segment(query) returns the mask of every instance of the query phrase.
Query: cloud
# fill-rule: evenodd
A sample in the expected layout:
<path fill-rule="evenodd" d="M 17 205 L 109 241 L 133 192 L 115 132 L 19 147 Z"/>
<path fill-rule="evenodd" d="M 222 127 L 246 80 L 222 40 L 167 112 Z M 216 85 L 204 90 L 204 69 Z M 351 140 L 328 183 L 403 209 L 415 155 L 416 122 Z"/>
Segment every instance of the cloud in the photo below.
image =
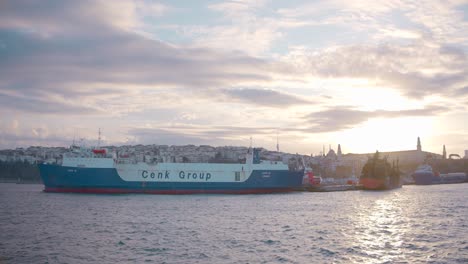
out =
<path fill-rule="evenodd" d="M 170 126 L 161 126 L 157 128 L 149 127 L 137 127 L 129 128 L 128 133 L 129 138 L 137 142 L 144 144 L 168 144 L 170 145 L 175 143 L 180 144 L 197 144 L 220 145 L 237 145 L 245 143 L 247 138 L 251 136 L 271 134 L 274 134 L 278 129 L 266 127 L 251 127 L 229 126 L 195 125 L 177 124 Z"/>
<path fill-rule="evenodd" d="M 277 11 L 280 16 L 311 21 L 310 25 L 333 25 L 342 27 L 353 30 L 357 32 L 365 32 L 378 35 L 382 33 L 397 38 L 418 38 L 419 33 L 414 32 L 424 32 L 439 43 L 448 42 L 465 42 L 468 38 L 462 33 L 466 31 L 468 24 L 464 17 L 463 9 L 458 8 L 466 4 L 466 1 L 439 1 L 427 0 L 419 1 L 417 5 L 410 1 L 391 0 L 389 1 L 379 1 L 363 0 L 357 1 L 335 0 L 329 0 L 325 1 L 315 1 L 288 8 L 281 8 Z"/>
<path fill-rule="evenodd" d="M 187 26 L 183 27 L 184 34 L 195 40 L 194 44 L 201 47 L 206 47 L 219 50 L 225 50 L 242 52 L 254 56 L 263 56 L 268 55 L 272 48 L 284 39 L 285 35 L 285 29 L 301 27 L 306 24 L 301 20 L 290 18 L 284 18 L 272 12 L 268 1 L 264 0 L 244 0 L 242 1 L 225 1 L 208 5 L 208 9 L 217 15 L 221 16 L 215 25 L 201 25 Z"/>
<path fill-rule="evenodd" d="M 238 18 L 239 14 L 247 13 L 252 12 L 257 9 L 265 6 L 267 2 L 266 0 L 242 0 L 240 1 L 226 1 L 214 4 L 211 4 L 207 7 L 212 10 L 225 13 L 230 16 L 234 18 Z"/>
<path fill-rule="evenodd" d="M 293 50 L 290 54 L 283 58 L 283 62 L 290 62 L 297 72 L 322 78 L 344 78 L 365 79 L 375 82 L 377 86 L 389 87 L 399 90 L 403 95 L 415 98 L 436 94 L 447 96 L 453 90 L 468 83 L 468 60 L 463 51 L 456 47 L 438 46 L 432 46 L 419 42 L 403 46 L 395 44 L 337 46 L 320 52 L 310 51 L 306 49 Z"/>
<path fill-rule="evenodd" d="M 246 126 L 232 125 L 232 126 L 205 124 L 187 124 L 181 123 L 169 125 L 160 124 L 156 127 L 130 127 L 128 130 L 129 137 L 134 138 L 136 142 L 143 142 L 150 143 L 151 140 L 158 139 L 158 143 L 171 144 L 174 142 L 181 144 L 208 144 L 212 141 L 219 145 L 223 142 L 244 142 L 247 137 L 252 136 L 259 138 L 271 137 L 279 133 L 284 137 L 292 137 L 297 134 L 312 133 L 324 133 L 338 131 L 352 128 L 372 119 L 381 118 L 421 117 L 439 115 L 449 112 L 449 108 L 437 105 L 434 105 L 419 109 L 410 109 L 398 111 L 380 110 L 370 111 L 358 110 L 354 107 L 344 106 L 337 107 L 311 113 L 305 116 L 300 120 L 292 122 L 287 126 Z"/>
<path fill-rule="evenodd" d="M 429 31 L 432 39 L 438 43 L 458 43 L 466 46 L 468 39 L 465 33 L 468 28 L 468 21 L 466 21 L 463 9 L 459 9 L 460 6 L 466 5 L 466 1 L 433 1 L 427 0 L 417 5 L 410 5 L 411 8 L 407 8 L 406 13 L 407 18 L 411 20 L 415 24 Z"/>
<path fill-rule="evenodd" d="M 111 93 L 122 98 L 152 90 L 177 88 L 205 90 L 215 87 L 224 87 L 271 81 L 271 73 L 264 70 L 270 66 L 268 61 L 246 55 L 242 53 L 223 52 L 202 48 L 172 45 L 133 33 L 114 23 L 123 20 L 116 7 L 100 12 L 108 2 L 96 2 L 96 9 L 93 8 L 93 2 L 60 2 L 56 4 L 43 4 L 36 9 L 26 4 L 7 2 L 0 12 L 0 89 L 4 101 L 10 99 L 12 93 L 22 93 L 15 103 L 6 103 L 0 107 L 34 112 L 42 107 L 41 113 L 63 109 L 84 111 L 86 107 L 64 105 L 57 101 L 51 100 L 46 104 L 37 98 L 47 93 L 48 97 L 73 98 L 77 102 L 95 103 L 98 95 L 106 97 Z M 99 108 L 99 105 L 90 105 L 91 108 Z"/>
<path fill-rule="evenodd" d="M 327 132 L 338 131 L 352 128 L 361 124 L 371 119 L 378 118 L 389 118 L 433 116 L 448 112 L 449 108 L 441 106 L 435 105 L 434 106 L 430 106 L 420 109 L 410 109 L 397 111 L 379 110 L 371 111 L 357 110 L 356 108 L 344 106 L 332 108 L 320 111 L 314 112 L 305 116 L 304 121 L 308 124 L 314 124 L 305 130 L 312 132 Z"/>
<path fill-rule="evenodd" d="M 455 90 L 454 92 L 454 96 L 467 96 L 468 94 L 468 86 L 466 86 Z"/>
<path fill-rule="evenodd" d="M 308 103 L 304 98 L 279 91 L 258 88 L 272 86 L 276 81 L 286 83 L 291 80 L 303 80 L 308 77 L 331 78 L 368 78 L 380 85 L 393 87 L 414 98 L 440 93 L 466 86 L 466 71 L 468 64 L 465 53 L 459 47 L 446 45 L 433 47 L 423 42 L 405 46 L 392 44 L 339 46 L 319 51 L 304 51 L 293 57 L 286 56 L 280 61 L 249 56 L 244 53 L 172 45 L 161 41 L 146 38 L 127 29 L 138 26 L 145 14 L 144 2 L 123 1 L 112 7 L 105 1 L 91 2 L 61 1 L 57 3 L 41 4 L 34 8 L 20 1 L 6 3 L 0 14 L 0 91 L 20 91 L 31 100 L 36 100 L 38 94 L 48 94 L 58 97 L 87 101 L 90 106 L 96 108 L 93 97 L 100 95 L 107 97 L 109 93 L 122 97 L 134 97 L 143 91 L 173 88 L 211 91 L 216 90 L 240 102 L 253 103 L 252 98 L 262 98 L 266 101 L 255 101 L 264 106 L 281 106 Z M 266 29 L 266 35 L 273 36 L 282 28 L 272 17 L 257 18 L 256 11 L 265 7 L 264 1 L 230 1 L 208 7 L 217 12 L 229 12 L 229 19 L 233 19 L 232 31 L 220 44 L 231 44 L 244 50 L 256 45 L 248 34 L 244 43 L 232 39 L 242 39 L 241 29 L 243 24 L 253 22 L 253 39 L 267 40 L 262 46 L 267 47 L 272 40 L 258 33 Z M 155 5 L 154 15 L 161 15 L 171 8 Z M 386 12 L 395 8 L 393 4 L 374 9 Z M 353 4 L 353 8 L 361 9 L 363 5 Z M 227 32 L 225 26 L 220 26 L 220 32 Z M 213 33 L 213 27 L 207 27 L 207 33 Z M 19 101 L 18 107 L 28 101 L 26 99 Z M 205 96 L 208 92 L 199 92 L 198 96 Z M 235 22 L 235 17 L 241 17 L 242 21 Z M 238 87 L 253 87 L 244 90 Z M 59 104 L 50 109 L 60 108 Z M 111 86 L 106 90 L 101 86 Z M 145 11 L 151 13 L 151 7 Z M 336 3 L 329 7 L 336 8 Z"/>
<path fill-rule="evenodd" d="M 36 33 L 46 36 L 61 34 L 93 34 L 98 35 L 105 32 L 110 29 L 116 28 L 124 30 L 131 30 L 139 28 L 143 25 L 143 19 L 147 17 L 160 16 L 172 9 L 165 5 L 158 3 L 149 3 L 142 0 L 122 0 L 110 2 L 104 0 L 90 1 L 92 0 L 75 1 L 71 0 L 55 1 L 11 1 L 7 0 L 2 2 L 2 7 L 0 10 L 0 28 L 7 29 L 14 28 Z"/>
<path fill-rule="evenodd" d="M 50 132 L 73 123 L 60 115 L 84 115 L 83 127 L 107 126 L 115 142 L 128 132 L 130 138 L 154 142 L 155 135 L 160 135 L 167 142 L 178 143 L 177 138 L 202 142 L 238 142 L 251 134 L 269 137 L 277 131 L 296 136 L 299 143 L 312 132 L 330 132 L 351 128 L 374 118 L 394 118 L 406 116 L 443 115 L 450 110 L 433 106 L 434 102 L 456 103 L 455 99 L 466 95 L 468 86 L 467 23 L 457 1 L 441 2 L 423 1 L 417 5 L 404 1 L 317 1 L 313 3 L 254 1 L 224 1 L 187 10 L 182 20 L 180 10 L 167 5 L 140 0 L 104 1 L 3 1 L 0 10 L 0 111 L 13 114 L 12 118 L 31 125 L 25 134 L 44 137 L 44 130 L 36 129 L 38 123 L 47 123 Z M 370 105 L 356 105 L 355 94 L 361 88 L 374 89 L 377 98 L 380 91 L 394 89 L 388 103 L 396 101 L 408 106 L 429 105 L 425 108 L 397 111 L 363 111 Z M 354 104 L 350 106 L 334 107 L 319 111 L 322 102 L 331 105 Z M 179 42 L 176 29 L 185 29 L 186 36 Z M 198 10 L 207 15 L 200 20 Z M 170 30 L 157 31 L 169 24 Z"/>
<path fill-rule="evenodd" d="M 382 36 L 383 40 L 384 39 L 388 37 L 406 39 L 419 39 L 422 37 L 422 33 L 418 31 L 413 30 L 399 29 L 392 26 L 391 27 L 383 28 L 380 29 Z"/>
<path fill-rule="evenodd" d="M 70 144 L 70 139 L 60 134 L 61 131 L 49 131 L 45 125 L 43 125 L 36 127 L 30 127 L 29 124 L 21 124 L 17 120 L 13 120 L 12 124 L 4 123 L 0 123 L 0 145 L 3 148 L 15 148 L 19 146 L 44 145 L 62 146 L 66 146 Z"/>
<path fill-rule="evenodd" d="M 180 145 L 188 144 L 212 144 L 216 141 L 212 139 L 210 143 L 210 139 L 206 139 L 197 135 L 193 135 L 185 133 L 180 133 L 169 129 L 153 128 L 133 128 L 128 131 L 128 134 L 130 141 L 137 142 L 141 144 L 152 144 L 171 145 L 176 142 Z"/>
<path fill-rule="evenodd" d="M 273 107 L 285 107 L 304 104 L 311 104 L 312 101 L 283 93 L 276 91 L 267 89 L 246 88 L 242 89 L 226 89 L 222 92 L 230 99 L 238 100 L 256 105 L 259 105 Z"/>
<path fill-rule="evenodd" d="M 331 25 L 338 26 L 357 31 L 365 31 L 370 32 L 378 30 L 383 23 L 380 23 L 382 18 L 385 18 L 391 12 L 398 9 L 401 5 L 398 1 L 360 1 L 329 0 L 323 1 L 306 2 L 290 8 L 281 8 L 276 11 L 281 17 L 286 18 L 305 21 L 309 26 L 327 26 Z"/>
<path fill-rule="evenodd" d="M 232 81 L 264 80 L 269 78 L 266 74 L 254 69 L 267 64 L 262 60 L 238 54 L 222 54 L 203 49 L 195 49 L 171 46 L 154 40 L 145 39 L 140 36 L 116 31 L 103 34 L 99 37 L 88 39 L 70 37 L 63 39 L 41 39 L 31 35 L 19 33 L 12 34 L 1 30 L 0 37 L 5 46 L 1 54 L 9 59 L 1 62 L 0 66 L 6 70 L 1 72 L 4 82 L 20 80 L 19 75 L 23 75 L 25 82 L 29 81 L 39 85 L 43 82 L 50 83 L 95 82 L 173 85 L 204 86 L 210 86 L 222 84 Z M 17 66 L 21 62 L 21 69 Z M 63 45 L 65 40 L 67 45 Z"/>

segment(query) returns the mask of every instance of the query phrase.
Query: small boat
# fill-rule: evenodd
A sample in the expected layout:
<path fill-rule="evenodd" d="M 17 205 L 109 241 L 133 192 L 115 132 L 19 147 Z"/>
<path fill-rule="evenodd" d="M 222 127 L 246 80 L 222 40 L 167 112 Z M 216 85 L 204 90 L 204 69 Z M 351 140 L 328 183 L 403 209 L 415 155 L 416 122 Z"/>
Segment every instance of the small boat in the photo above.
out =
<path fill-rule="evenodd" d="M 321 175 L 314 175 L 313 170 L 312 168 L 308 167 L 306 167 L 304 171 L 303 184 L 304 187 L 317 187 L 321 185 L 322 179 L 320 176 Z"/>

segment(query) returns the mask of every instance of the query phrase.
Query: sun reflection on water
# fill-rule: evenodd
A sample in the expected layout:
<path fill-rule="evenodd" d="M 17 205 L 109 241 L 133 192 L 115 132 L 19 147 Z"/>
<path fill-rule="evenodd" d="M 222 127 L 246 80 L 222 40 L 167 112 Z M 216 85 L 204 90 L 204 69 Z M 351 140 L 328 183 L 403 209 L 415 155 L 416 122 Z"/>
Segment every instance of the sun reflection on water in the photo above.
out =
<path fill-rule="evenodd" d="M 402 204 L 398 201 L 397 197 L 390 198 L 387 196 L 369 202 L 370 204 L 359 206 L 360 208 L 355 220 L 356 227 L 353 241 L 354 241 L 353 248 L 357 248 L 362 253 L 353 261 L 361 263 L 369 263 L 384 262 L 392 263 L 398 260 L 404 258 L 404 253 L 402 250 L 403 239 L 407 230 L 406 218 L 402 209 Z M 387 195 L 399 195 L 393 192 Z"/>

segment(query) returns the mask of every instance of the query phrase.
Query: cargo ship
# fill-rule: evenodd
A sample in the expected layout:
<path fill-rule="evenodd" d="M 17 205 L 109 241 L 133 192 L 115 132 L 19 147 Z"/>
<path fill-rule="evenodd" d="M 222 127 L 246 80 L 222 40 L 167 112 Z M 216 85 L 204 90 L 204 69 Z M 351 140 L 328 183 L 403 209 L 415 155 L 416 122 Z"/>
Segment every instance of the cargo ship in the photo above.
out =
<path fill-rule="evenodd" d="M 177 163 L 137 162 L 117 153 L 110 154 L 104 149 L 86 149 L 82 147 L 72 146 L 70 152 L 65 154 L 61 164 L 39 164 L 39 171 L 45 187 L 44 192 L 101 193 L 110 194 L 133 193 L 166 194 L 192 194 L 201 193 L 244 194 L 286 192 L 292 191 L 301 186 L 304 173 L 304 168 L 297 159 L 291 159 L 297 161 L 287 164 L 276 161 L 266 161 L 260 160 L 260 149 L 250 147 L 246 155 L 245 162 L 236 164 L 226 163 Z"/>
<path fill-rule="evenodd" d="M 360 183 L 364 190 L 386 190 L 398 188 L 402 186 L 400 177 L 400 173 L 398 164 L 393 163 L 392 165 L 388 162 L 386 158 L 379 158 L 379 152 L 376 152 L 373 157 L 368 159 L 362 170 L 362 173 L 360 179 Z"/>

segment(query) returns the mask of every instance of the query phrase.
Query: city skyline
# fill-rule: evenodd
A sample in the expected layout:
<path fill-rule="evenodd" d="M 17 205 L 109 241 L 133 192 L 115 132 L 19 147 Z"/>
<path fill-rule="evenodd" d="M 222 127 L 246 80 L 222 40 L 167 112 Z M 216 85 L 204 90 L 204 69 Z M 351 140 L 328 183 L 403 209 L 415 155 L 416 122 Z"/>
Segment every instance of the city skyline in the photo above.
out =
<path fill-rule="evenodd" d="M 0 149 L 32 146 L 67 146 L 76 138 L 97 139 L 97 131 L 101 127 L 104 145 L 143 144 L 234 146 L 249 146 L 251 136 L 254 144 L 274 151 L 279 137 L 280 150 L 291 153 L 318 154 L 324 146 L 341 144 L 344 153 L 365 153 L 416 149 L 416 138 L 421 137 L 423 150 L 441 154 L 444 144 L 448 152 L 463 155 L 468 143 L 468 1 L 421 1 L 417 5 L 410 1 L 273 1 L 163 1 L 124 0 L 120 1 L 43 1 L 37 2 L 7 1 L 0 4 Z"/>

